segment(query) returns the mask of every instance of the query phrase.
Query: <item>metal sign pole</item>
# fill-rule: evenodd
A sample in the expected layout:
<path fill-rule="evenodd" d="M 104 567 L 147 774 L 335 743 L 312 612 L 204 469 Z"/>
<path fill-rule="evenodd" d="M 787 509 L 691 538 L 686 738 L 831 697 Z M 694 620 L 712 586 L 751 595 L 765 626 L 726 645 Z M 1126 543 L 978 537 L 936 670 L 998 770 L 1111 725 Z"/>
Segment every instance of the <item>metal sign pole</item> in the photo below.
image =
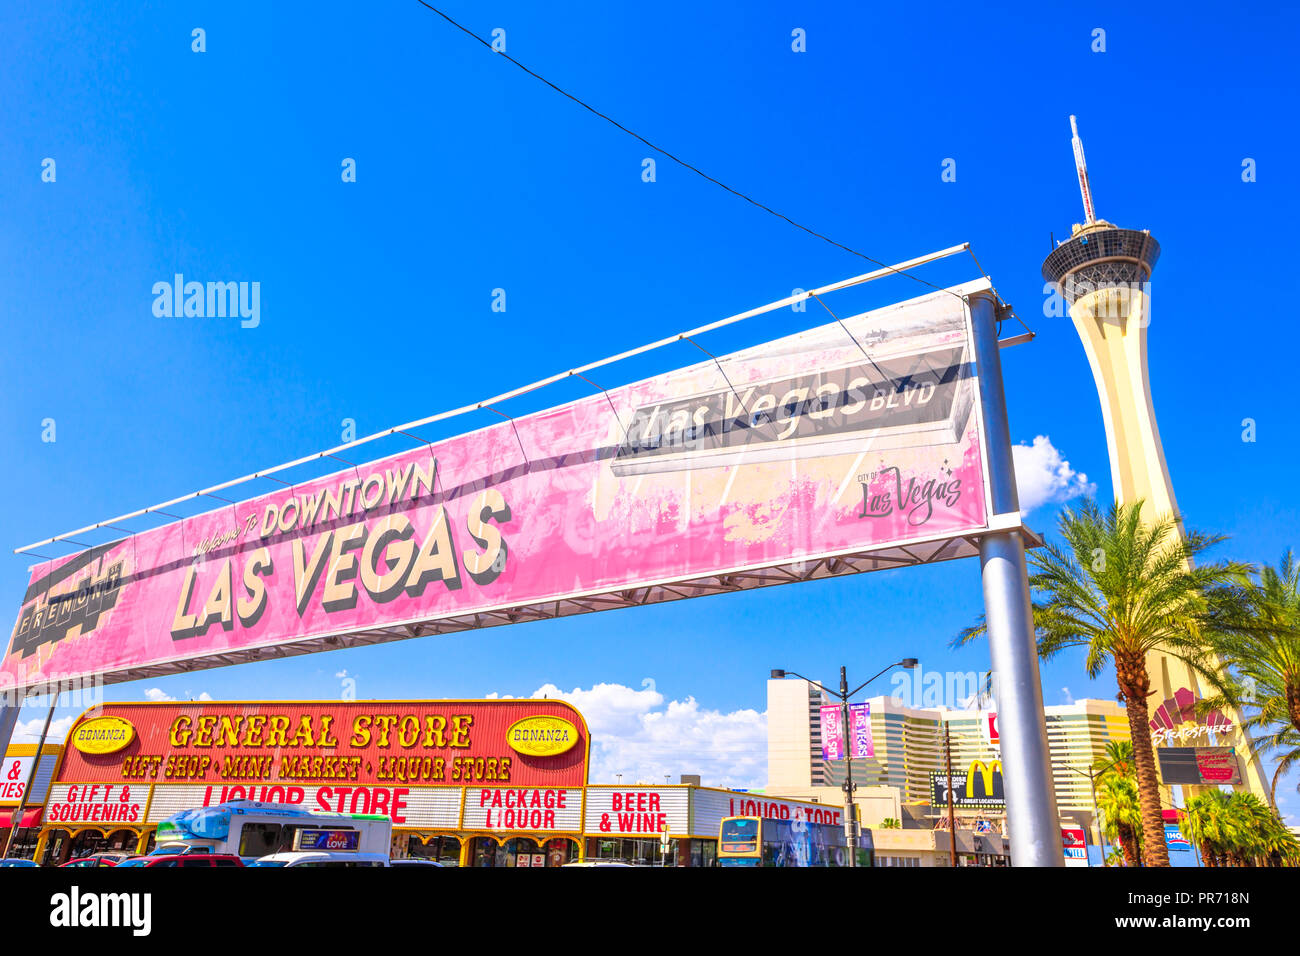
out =
<path fill-rule="evenodd" d="M 51 696 L 50 704 L 38 742 L 32 766 L 28 773 L 18 805 L 15 810 L 0 859 L 8 859 L 14 837 L 26 808 L 32 797 L 32 787 L 38 777 L 43 750 L 48 734 L 52 718 L 58 698 L 57 694 Z"/>
<path fill-rule="evenodd" d="M 4 756 L 7 751 L 19 717 L 23 698 L 17 693 L 13 691 L 0 691 L 0 757 Z"/>
<path fill-rule="evenodd" d="M 1023 539 L 1017 531 L 986 533 L 980 540 L 981 571 L 991 663 L 997 679 L 998 724 L 1002 745 L 1002 767 L 1012 865 L 1064 867 L 1058 810 L 1054 792 Z M 996 327 L 995 304 L 991 292 L 981 292 L 968 297 L 978 368 L 979 391 L 985 429 L 994 515 L 1013 514 L 1019 510 Z"/>

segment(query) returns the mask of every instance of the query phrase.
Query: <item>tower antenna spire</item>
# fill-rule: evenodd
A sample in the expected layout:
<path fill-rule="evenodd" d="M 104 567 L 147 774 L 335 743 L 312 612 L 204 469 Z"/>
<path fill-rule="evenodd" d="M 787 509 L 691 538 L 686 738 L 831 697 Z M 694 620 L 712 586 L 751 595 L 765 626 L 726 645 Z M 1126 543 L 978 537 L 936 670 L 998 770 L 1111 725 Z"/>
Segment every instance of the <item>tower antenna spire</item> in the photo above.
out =
<path fill-rule="evenodd" d="M 1084 208 L 1087 226 L 1097 222 L 1087 173 L 1086 164 L 1082 142 L 1078 134 L 1076 116 L 1070 114 L 1070 121 L 1072 133 L 1072 144 L 1081 194 Z"/>

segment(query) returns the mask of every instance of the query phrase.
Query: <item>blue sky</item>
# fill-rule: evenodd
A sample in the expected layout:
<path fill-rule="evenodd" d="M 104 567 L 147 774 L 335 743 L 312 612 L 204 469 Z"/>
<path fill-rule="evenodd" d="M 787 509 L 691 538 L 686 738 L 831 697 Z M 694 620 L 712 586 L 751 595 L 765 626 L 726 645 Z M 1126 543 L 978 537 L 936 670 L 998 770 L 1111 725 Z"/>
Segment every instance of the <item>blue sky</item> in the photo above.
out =
<path fill-rule="evenodd" d="M 642 182 L 642 160 L 655 153 L 493 55 L 413 1 L 330 10 L 317 4 L 7 4 L 0 33 L 0 228 L 3 403 L 0 540 L 8 549 L 338 443 L 345 418 L 365 435 L 871 267 L 658 157 L 656 182 Z M 1044 316 L 1040 261 L 1081 215 L 1070 155 L 1068 114 L 1079 115 L 1099 214 L 1126 227 L 1150 228 L 1164 249 L 1153 283 L 1150 376 L 1168 463 L 1189 525 L 1232 535 L 1222 555 L 1271 562 L 1296 541 L 1294 383 L 1268 359 L 1288 318 L 1277 290 L 1294 271 L 1287 229 L 1300 212 L 1287 164 L 1295 149 L 1294 12 L 1257 8 L 1247 17 L 1189 4 L 872 7 L 843 3 L 665 3 L 625 8 L 446 1 L 446 10 L 481 36 L 505 29 L 509 54 L 722 181 L 870 256 L 891 263 L 966 240 L 1038 338 L 1003 354 L 1013 438 L 1040 444 L 1041 488 L 1078 488 L 1051 450 L 1110 497 L 1105 438 L 1090 371 L 1069 322 Z M 949 650 L 949 639 L 981 611 L 978 565 L 962 562 L 303 658 L 111 688 L 110 696 L 337 697 L 345 669 L 362 697 L 517 695 L 610 685 L 593 707 L 624 717 L 677 710 L 700 748 L 630 773 L 692 772 L 702 765 L 733 784 L 760 775 L 764 678 L 773 666 L 829 677 L 841 663 L 863 677 L 903 652 L 935 670 L 985 670 L 985 649 Z M 155 318 L 150 287 L 178 271 L 194 278 L 261 282 L 261 321 Z M 1113 680 L 1089 682 L 1075 657 L 1042 668 L 1046 702 L 1114 695 Z M 711 336 L 720 352 L 799 329 L 810 317 L 782 312 Z M 897 277 L 836 300 L 849 312 L 917 295 L 923 287 Z M 618 383 L 696 360 L 684 345 L 610 370 Z M 0 604 L 18 607 L 29 561 L 12 555 L 0 580 Z M 941 285 L 975 277 L 970 261 L 951 260 L 920 273 Z M 561 403 L 581 393 L 558 386 L 510 411 Z M 1049 529 L 1061 501 L 1045 500 L 1030 522 Z M 341 182 L 342 159 L 356 159 L 357 182 Z M 494 288 L 507 290 L 507 312 L 490 311 Z M 1256 419 L 1257 441 L 1242 442 L 1242 419 Z M 192 29 L 206 30 L 206 53 L 192 52 Z M 1241 181 L 1246 157 L 1257 161 L 1257 182 Z M 42 420 L 55 419 L 57 441 L 42 442 Z M 44 158 L 55 159 L 56 182 L 41 182 Z M 791 50 L 792 30 L 806 31 L 806 53 Z M 956 182 L 941 181 L 943 160 L 956 160 Z M 1092 52 L 1094 29 L 1105 29 L 1106 52 Z M 470 417 L 442 435 L 487 423 Z M 498 343 L 484 362 L 484 330 Z"/>

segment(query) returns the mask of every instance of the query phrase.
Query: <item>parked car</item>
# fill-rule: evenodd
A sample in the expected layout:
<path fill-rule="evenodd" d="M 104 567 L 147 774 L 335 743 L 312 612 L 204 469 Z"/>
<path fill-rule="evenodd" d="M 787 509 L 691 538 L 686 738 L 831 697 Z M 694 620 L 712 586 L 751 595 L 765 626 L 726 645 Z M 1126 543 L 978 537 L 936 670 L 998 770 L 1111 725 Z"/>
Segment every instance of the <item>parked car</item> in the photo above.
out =
<path fill-rule="evenodd" d="M 569 867 L 630 867 L 634 865 L 623 861 L 595 859 L 591 859 L 563 864 L 562 868 Z"/>
<path fill-rule="evenodd" d="M 81 867 L 112 867 L 116 865 L 118 861 L 112 861 L 96 855 L 85 857 L 72 859 L 60 865 L 61 868 L 70 867 L 80 868 Z"/>
<path fill-rule="evenodd" d="M 444 864 L 435 860 L 422 858 L 407 858 L 403 859 L 390 860 L 390 867 L 426 867 L 443 868 Z"/>
<path fill-rule="evenodd" d="M 15 858 L 7 858 L 0 861 L 0 867 L 17 867 L 21 868 L 36 867 L 36 863 L 31 860 Z"/>
<path fill-rule="evenodd" d="M 255 867 L 391 867 L 391 860 L 383 853 L 353 852 L 295 851 L 271 854 L 260 858 L 247 865 Z"/>
<path fill-rule="evenodd" d="M 118 868 L 127 867 L 183 867 L 187 868 L 244 867 L 244 862 L 235 854 L 194 853 L 190 854 L 170 853 L 169 854 L 140 856 L 130 858 L 118 864 Z"/>

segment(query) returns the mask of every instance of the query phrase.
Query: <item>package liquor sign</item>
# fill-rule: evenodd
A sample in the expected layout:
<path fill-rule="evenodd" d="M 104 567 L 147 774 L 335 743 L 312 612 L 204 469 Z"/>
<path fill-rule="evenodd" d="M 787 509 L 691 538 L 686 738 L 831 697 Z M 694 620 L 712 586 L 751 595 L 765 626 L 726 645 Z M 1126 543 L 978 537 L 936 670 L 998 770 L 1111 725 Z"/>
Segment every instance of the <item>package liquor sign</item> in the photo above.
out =
<path fill-rule="evenodd" d="M 111 682 L 365 643 L 372 643 L 972 555 L 973 535 L 988 525 L 987 479 L 969 313 L 960 295 L 940 291 L 550 409 L 291 486 L 34 566 L 0 670 L 0 684 L 26 690 L 92 675 Z"/>

